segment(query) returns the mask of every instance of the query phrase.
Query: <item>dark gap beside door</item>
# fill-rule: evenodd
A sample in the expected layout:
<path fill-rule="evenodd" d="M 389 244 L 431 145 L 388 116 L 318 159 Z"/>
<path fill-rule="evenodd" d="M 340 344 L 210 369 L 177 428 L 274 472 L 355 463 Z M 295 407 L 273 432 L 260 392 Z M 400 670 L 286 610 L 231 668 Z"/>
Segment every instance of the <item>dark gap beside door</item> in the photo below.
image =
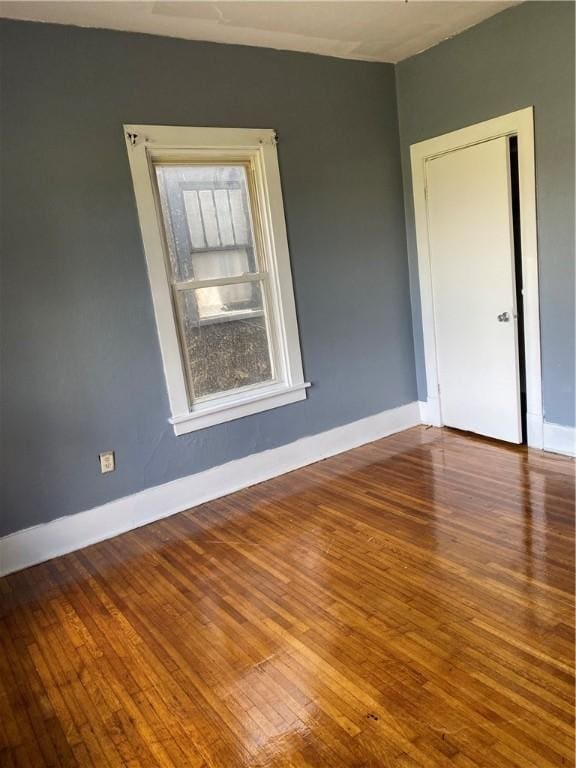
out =
<path fill-rule="evenodd" d="M 524 327 L 523 298 L 523 281 L 520 220 L 520 202 L 518 156 L 518 140 L 516 136 L 511 136 L 509 140 L 511 184 L 511 194 L 513 229 L 514 256 L 515 266 L 515 281 L 517 316 L 520 388 L 521 406 L 522 442 L 527 443 L 527 410 L 526 387 L 525 354 Z"/>

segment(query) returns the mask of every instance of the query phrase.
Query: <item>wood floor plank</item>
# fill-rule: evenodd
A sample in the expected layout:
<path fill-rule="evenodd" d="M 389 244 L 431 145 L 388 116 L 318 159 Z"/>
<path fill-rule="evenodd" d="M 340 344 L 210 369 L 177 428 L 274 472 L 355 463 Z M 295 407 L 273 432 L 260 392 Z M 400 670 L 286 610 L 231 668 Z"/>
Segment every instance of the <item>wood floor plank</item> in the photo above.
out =
<path fill-rule="evenodd" d="M 447 430 L 414 428 L 0 580 L 0 766 L 12 767 L 179 768 L 542 768 L 574 766 L 574 461 Z"/>

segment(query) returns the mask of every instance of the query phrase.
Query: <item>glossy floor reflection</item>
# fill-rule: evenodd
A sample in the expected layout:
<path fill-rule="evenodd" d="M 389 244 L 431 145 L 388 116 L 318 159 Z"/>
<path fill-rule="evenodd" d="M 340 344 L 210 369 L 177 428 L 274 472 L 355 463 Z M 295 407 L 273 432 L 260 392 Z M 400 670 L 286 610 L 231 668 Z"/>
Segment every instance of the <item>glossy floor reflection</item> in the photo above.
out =
<path fill-rule="evenodd" d="M 337 768 L 573 766 L 574 463 L 568 459 L 434 429 L 415 428 L 0 581 L 0 763 L 3 767 L 80 766 L 176 766 L 180 768 Z"/>

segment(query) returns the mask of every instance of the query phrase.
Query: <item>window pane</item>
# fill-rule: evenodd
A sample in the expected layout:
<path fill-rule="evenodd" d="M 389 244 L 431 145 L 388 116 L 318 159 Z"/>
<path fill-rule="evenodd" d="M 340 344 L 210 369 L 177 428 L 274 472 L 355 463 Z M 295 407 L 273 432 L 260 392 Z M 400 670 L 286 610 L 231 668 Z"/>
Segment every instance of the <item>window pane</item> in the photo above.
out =
<path fill-rule="evenodd" d="M 157 164 L 155 168 L 159 187 L 162 212 L 173 277 L 176 281 L 229 277 L 257 271 L 249 203 L 246 169 L 243 165 L 169 165 Z"/>
<path fill-rule="evenodd" d="M 272 369 L 261 287 L 260 282 L 244 282 L 235 284 L 178 291 L 178 299 L 193 396 L 197 398 L 271 380 Z"/>

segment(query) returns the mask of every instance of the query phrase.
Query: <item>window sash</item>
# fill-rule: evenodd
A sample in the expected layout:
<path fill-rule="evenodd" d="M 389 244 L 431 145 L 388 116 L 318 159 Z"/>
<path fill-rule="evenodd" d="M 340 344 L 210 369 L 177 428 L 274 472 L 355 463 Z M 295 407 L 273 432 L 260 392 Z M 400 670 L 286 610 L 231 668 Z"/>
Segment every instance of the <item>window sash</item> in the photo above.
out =
<path fill-rule="evenodd" d="M 173 285 L 173 298 L 174 310 L 178 329 L 179 341 L 183 363 L 186 374 L 186 381 L 190 408 L 196 403 L 205 403 L 211 401 L 218 401 L 224 397 L 251 390 L 277 385 L 282 381 L 279 360 L 278 332 L 272 319 L 271 305 L 272 297 L 267 273 L 247 274 L 244 280 L 238 280 L 234 278 L 224 278 L 213 280 L 189 281 Z M 221 318 L 202 318 L 197 321 L 200 327 L 217 322 L 230 322 L 236 320 L 260 317 L 264 317 L 266 329 L 267 348 L 271 369 L 271 376 L 264 381 L 239 387 L 222 390 L 202 396 L 195 395 L 194 390 L 192 364 L 188 352 L 185 330 L 185 320 L 177 293 L 200 288 L 213 287 L 221 285 L 256 283 L 260 283 L 263 306 L 261 310 L 244 310 L 244 318 L 240 314 L 227 316 L 224 312 Z"/>
<path fill-rule="evenodd" d="M 182 310 L 182 305 L 177 295 L 173 296 L 174 311 L 178 329 L 179 343 L 183 365 L 186 376 L 186 386 L 190 409 L 197 403 L 205 403 L 213 400 L 217 401 L 224 397 L 277 384 L 282 380 L 279 350 L 277 320 L 272 311 L 273 303 L 268 272 L 261 269 L 269 263 L 264 243 L 265 239 L 261 227 L 263 215 L 262 204 L 255 180 L 254 157 L 243 158 L 240 162 L 231 161 L 215 152 L 209 159 L 203 158 L 181 156 L 178 161 L 168 162 L 157 159 L 152 160 L 153 168 L 166 165 L 199 166 L 242 165 L 245 169 L 249 224 L 252 234 L 255 259 L 261 270 L 220 278 L 176 280 L 170 258 L 167 229 L 168 223 L 165 219 L 160 197 L 160 190 L 157 176 L 154 172 L 154 186 L 159 218 L 162 224 L 164 256 L 172 289 L 175 293 L 196 289 L 248 283 L 260 283 L 262 291 L 263 309 L 256 311 L 246 311 L 246 317 L 264 316 L 266 328 L 266 336 L 271 369 L 271 378 L 261 382 L 199 396 L 194 393 L 193 372 L 184 329 L 185 319 Z M 239 315 L 227 317 L 223 316 L 218 322 L 228 322 L 239 319 Z M 211 318 L 204 318 L 198 321 L 199 326 L 207 325 L 215 320 Z M 199 252 L 224 250 L 216 248 L 205 248 Z M 193 249 L 196 253 L 200 249 Z"/>
<path fill-rule="evenodd" d="M 191 280 L 172 282 L 173 288 L 178 291 L 194 288 L 215 287 L 223 285 L 236 284 L 248 282 L 255 282 L 264 280 L 268 278 L 268 272 L 257 272 L 255 273 L 244 273 L 240 275 L 221 278 L 201 279 L 193 279 Z"/>
<path fill-rule="evenodd" d="M 258 272 L 261 268 L 259 251 L 261 242 L 254 232 L 253 207 L 258 204 L 257 196 L 250 188 L 250 177 L 253 171 L 251 164 L 210 163 L 200 162 L 196 157 L 186 162 L 178 163 L 176 167 L 183 170 L 182 179 L 170 177 L 165 171 L 173 164 L 154 163 L 157 198 L 160 203 L 170 271 L 175 280 L 193 279 L 203 260 L 202 255 L 246 250 L 246 272 Z M 207 169 L 222 168 L 227 166 L 244 169 L 242 182 L 234 182 L 241 200 L 231 201 L 229 189 L 223 189 L 221 185 L 232 184 L 225 180 L 217 182 L 213 181 L 197 182 L 185 181 L 186 169 Z M 227 221 L 221 221 L 222 201 L 216 202 L 216 193 L 227 192 Z M 191 202 L 189 207 L 187 195 L 190 191 L 196 193 L 195 204 Z M 210 205 L 206 201 L 205 191 L 209 193 Z M 220 228 L 226 224 L 226 235 Z M 235 218 L 239 227 L 238 232 L 235 226 Z M 198 240 L 202 241 L 202 246 L 198 247 Z M 214 237 L 219 241 L 215 244 Z"/>

